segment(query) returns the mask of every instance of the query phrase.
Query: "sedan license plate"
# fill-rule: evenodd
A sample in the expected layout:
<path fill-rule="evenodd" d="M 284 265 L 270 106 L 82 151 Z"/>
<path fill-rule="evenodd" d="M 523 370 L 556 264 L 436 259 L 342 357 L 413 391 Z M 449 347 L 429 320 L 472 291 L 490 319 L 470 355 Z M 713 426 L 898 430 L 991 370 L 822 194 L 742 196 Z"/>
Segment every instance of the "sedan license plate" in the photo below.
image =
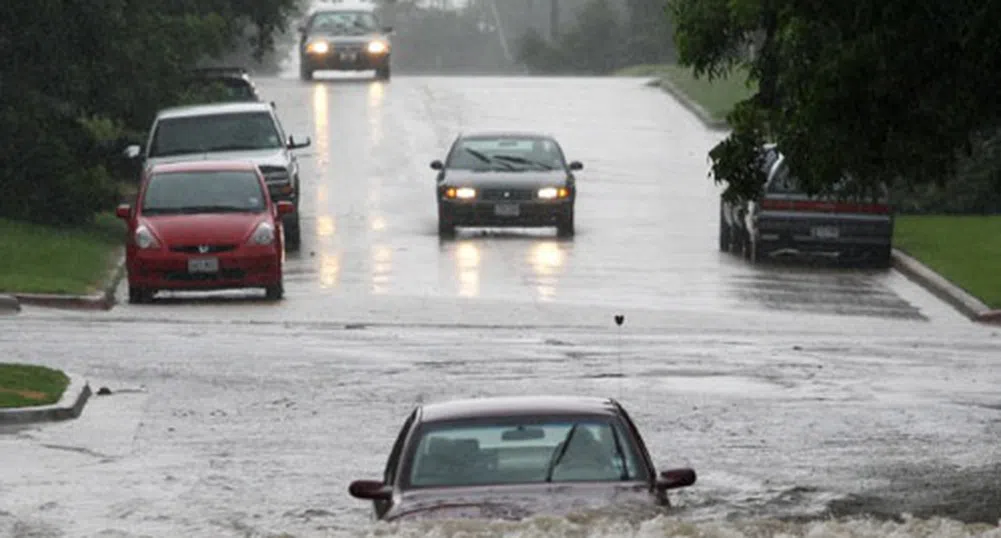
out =
<path fill-rule="evenodd" d="M 357 57 L 358 57 L 357 53 L 352 53 L 346 52 L 340 54 L 340 61 L 353 62 L 357 61 Z"/>
<path fill-rule="evenodd" d="M 211 257 L 213 258 L 193 258 L 188 260 L 188 273 L 216 273 L 219 269 L 219 265 L 218 258 Z"/>
<path fill-rule="evenodd" d="M 518 204 L 498 204 L 494 206 L 495 215 L 505 217 L 516 217 L 520 215 L 520 208 Z"/>
<path fill-rule="evenodd" d="M 839 229 L 835 226 L 820 226 L 812 228 L 811 233 L 814 238 L 821 239 L 837 239 L 839 236 Z"/>

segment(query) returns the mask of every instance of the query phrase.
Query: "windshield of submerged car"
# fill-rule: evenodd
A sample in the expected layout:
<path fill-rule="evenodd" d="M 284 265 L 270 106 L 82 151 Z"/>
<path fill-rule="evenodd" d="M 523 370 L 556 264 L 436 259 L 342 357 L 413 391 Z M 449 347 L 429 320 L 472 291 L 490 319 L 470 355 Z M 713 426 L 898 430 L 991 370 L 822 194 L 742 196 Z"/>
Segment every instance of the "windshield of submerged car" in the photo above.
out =
<path fill-rule="evenodd" d="M 198 171 L 196 172 L 174 172 L 154 174 L 150 179 L 142 201 L 142 212 L 147 215 L 187 214 L 206 213 L 233 213 L 240 212 L 259 213 L 265 210 L 265 193 L 262 189 L 258 176 L 252 171 Z"/>
<path fill-rule="evenodd" d="M 227 151 L 278 149 L 283 147 L 281 138 L 271 115 L 266 112 L 243 112 L 166 118 L 158 121 L 151 145 L 149 156 L 153 158 L 185 154 Z"/>
<path fill-rule="evenodd" d="M 589 418 L 518 424 L 460 424 L 426 426 L 411 456 L 411 464 L 405 487 L 430 487 L 584 481 L 616 481 L 641 480 L 638 452 L 627 436 L 611 422 Z"/>
<path fill-rule="evenodd" d="M 378 30 L 378 22 L 372 13 L 364 11 L 336 11 L 334 12 L 319 12 L 314 15 L 309 27 L 309 33 L 316 33 L 332 35 L 360 35 Z"/>
<path fill-rule="evenodd" d="M 480 171 L 496 171 L 557 170 L 565 167 L 565 161 L 561 149 L 553 140 L 542 138 L 525 138 L 500 137 L 496 138 L 469 138 L 461 140 L 453 149 L 449 156 L 447 167 L 453 169 Z"/>

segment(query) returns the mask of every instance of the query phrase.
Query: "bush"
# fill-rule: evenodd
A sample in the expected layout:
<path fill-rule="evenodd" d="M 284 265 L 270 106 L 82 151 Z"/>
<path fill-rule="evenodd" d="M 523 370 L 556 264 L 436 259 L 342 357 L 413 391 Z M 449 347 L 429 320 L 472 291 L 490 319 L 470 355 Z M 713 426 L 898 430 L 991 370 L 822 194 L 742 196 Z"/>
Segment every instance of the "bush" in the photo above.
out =
<path fill-rule="evenodd" d="M 623 24 L 606 0 L 591 0 L 581 11 L 576 25 L 559 37 L 555 44 L 551 44 L 536 31 L 530 29 L 521 39 L 518 49 L 518 60 L 535 73 L 598 74 L 607 74 L 624 65 L 627 33 Z"/>

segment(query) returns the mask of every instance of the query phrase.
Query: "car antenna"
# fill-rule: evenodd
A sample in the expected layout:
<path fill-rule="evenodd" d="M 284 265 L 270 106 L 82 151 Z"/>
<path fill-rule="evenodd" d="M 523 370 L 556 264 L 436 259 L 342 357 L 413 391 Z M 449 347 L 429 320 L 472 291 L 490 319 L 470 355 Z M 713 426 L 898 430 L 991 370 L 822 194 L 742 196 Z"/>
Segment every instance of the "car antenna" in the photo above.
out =
<path fill-rule="evenodd" d="M 623 369 L 622 350 L 622 327 L 625 321 L 625 316 L 622 314 L 615 314 L 614 320 L 619 329 L 618 332 L 617 342 L 618 352 L 618 361 L 619 393 L 619 400 L 622 396 L 624 371 Z"/>

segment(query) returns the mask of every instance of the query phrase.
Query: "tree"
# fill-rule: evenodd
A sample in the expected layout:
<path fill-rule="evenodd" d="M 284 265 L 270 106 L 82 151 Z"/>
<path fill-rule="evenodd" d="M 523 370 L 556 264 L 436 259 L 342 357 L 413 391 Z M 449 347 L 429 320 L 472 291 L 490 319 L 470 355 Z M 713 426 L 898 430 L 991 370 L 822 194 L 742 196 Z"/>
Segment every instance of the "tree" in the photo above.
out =
<path fill-rule="evenodd" d="M 714 179 L 727 183 L 726 197 L 756 198 L 764 179 L 756 167 L 757 147 L 766 140 L 774 141 L 790 158 L 791 170 L 810 193 L 828 190 L 842 177 L 853 177 L 858 187 L 869 193 L 880 183 L 939 184 L 954 176 L 958 155 L 968 152 L 972 137 L 999 124 L 1001 105 L 995 91 L 1001 81 L 1001 35 L 992 27 L 1001 14 L 1001 0 L 937 2 L 912 2 L 904 0 L 860 0 L 852 2 L 833 2 L 778 0 L 671 0 L 680 63 L 711 79 L 730 72 L 735 65 L 746 65 L 759 90 L 755 96 L 737 105 L 728 118 L 733 133 L 710 152 Z M 755 55 L 745 54 L 753 42 Z"/>

